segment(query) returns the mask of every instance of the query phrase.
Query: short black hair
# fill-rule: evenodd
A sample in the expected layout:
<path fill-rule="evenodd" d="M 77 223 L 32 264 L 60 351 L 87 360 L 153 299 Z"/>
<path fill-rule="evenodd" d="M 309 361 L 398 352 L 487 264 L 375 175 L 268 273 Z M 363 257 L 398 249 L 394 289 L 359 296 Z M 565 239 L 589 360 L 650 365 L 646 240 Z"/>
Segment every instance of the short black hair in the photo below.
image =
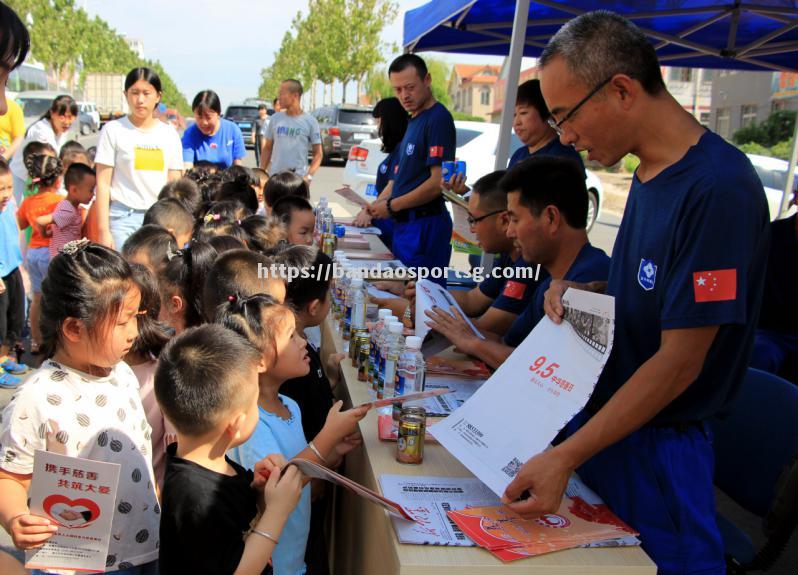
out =
<path fill-rule="evenodd" d="M 393 60 L 388 69 L 388 75 L 401 72 L 409 67 L 413 67 L 417 72 L 419 77 L 423 79 L 427 76 L 428 70 L 425 62 L 422 58 L 415 54 L 402 54 Z"/>
<path fill-rule="evenodd" d="M 16 68 L 23 63 L 30 49 L 30 36 L 26 27 L 17 14 L 11 8 L 0 2 L 0 62 L 10 71 Z"/>
<path fill-rule="evenodd" d="M 162 226 L 152 224 L 144 225 L 127 238 L 122 247 L 122 254 L 127 261 L 132 258 L 140 251 L 144 251 L 155 270 L 159 271 L 165 266 L 167 254 L 179 248 L 175 236 Z"/>
<path fill-rule="evenodd" d="M 211 198 L 214 201 L 223 201 L 236 200 L 242 203 L 251 213 L 255 213 L 259 208 L 259 204 L 256 193 L 250 181 L 251 176 L 248 174 L 239 176 L 233 180 L 224 181 L 219 189 L 215 191 Z"/>
<path fill-rule="evenodd" d="M 534 107 L 542 120 L 546 120 L 550 115 L 550 113 L 541 92 L 539 79 L 532 79 L 521 84 L 518 88 L 515 106 L 521 105 Z"/>
<path fill-rule="evenodd" d="M 553 205 L 558 209 L 570 227 L 578 229 L 585 229 L 587 225 L 588 199 L 583 168 L 574 160 L 561 157 L 545 156 L 531 156 L 511 168 L 498 184 L 508 193 L 520 191 L 520 203 L 538 217 L 547 206 Z"/>
<path fill-rule="evenodd" d="M 67 190 L 72 186 L 80 184 L 87 176 L 95 176 L 95 170 L 83 163 L 76 162 L 71 164 L 67 170 L 64 177 L 64 186 Z"/>
<path fill-rule="evenodd" d="M 181 434 L 200 436 L 206 433 L 219 423 L 219 419 L 233 408 L 244 405 L 258 390 L 252 389 L 248 395 L 246 378 L 255 369 L 262 355 L 256 346 L 240 335 L 220 325 L 210 324 L 187 330 L 172 340 L 161 353 L 154 377 L 154 385 L 156 398 L 166 417 Z"/>
<path fill-rule="evenodd" d="M 192 111 L 195 113 L 201 113 L 207 109 L 215 112 L 220 115 L 222 113 L 220 100 L 218 94 L 211 90 L 203 90 L 196 95 L 192 103 Z"/>
<path fill-rule="evenodd" d="M 85 153 L 86 151 L 85 147 L 80 143 L 74 140 L 69 140 L 63 144 L 59 152 L 58 157 L 64 162 L 66 155 L 74 152 L 78 152 Z"/>
<path fill-rule="evenodd" d="M 283 171 L 271 176 L 264 188 L 264 200 L 267 206 L 273 207 L 278 200 L 286 196 L 293 195 L 301 197 L 309 200 L 310 196 L 308 185 L 301 176 L 289 171 Z"/>
<path fill-rule="evenodd" d="M 195 181 L 188 177 L 183 177 L 169 182 L 160 190 L 157 200 L 176 199 L 182 202 L 187 210 L 195 216 L 202 202 L 202 197 L 199 187 Z"/>
<path fill-rule="evenodd" d="M 314 300 L 324 301 L 330 289 L 331 278 L 332 266 L 332 259 L 322 251 L 315 247 L 302 245 L 294 245 L 285 249 L 274 257 L 276 264 L 309 272 L 306 277 L 302 274 L 286 284 L 286 302 L 294 306 L 296 310 L 300 311 L 308 304 Z"/>
<path fill-rule="evenodd" d="M 241 221 L 241 227 L 248 235 L 248 245 L 250 249 L 261 252 L 265 252 L 275 247 L 283 240 L 287 240 L 287 231 L 285 225 L 276 217 L 256 215 L 252 215 Z"/>
<path fill-rule="evenodd" d="M 295 211 L 313 211 L 313 207 L 307 199 L 299 196 L 285 196 L 278 200 L 272 207 L 272 215 L 287 225 L 291 222 L 292 216 Z"/>
<path fill-rule="evenodd" d="M 478 179 L 474 184 L 471 191 L 478 196 L 478 204 L 481 209 L 487 212 L 507 209 L 507 198 L 506 191 L 499 185 L 501 180 L 507 172 L 506 170 L 497 170 Z"/>
<path fill-rule="evenodd" d="M 227 301 L 230 296 L 237 295 L 243 297 L 266 292 L 266 284 L 270 279 L 259 274 L 259 266 L 267 270 L 274 260 L 260 253 L 244 249 L 237 249 L 228 251 L 218 256 L 211 269 L 207 275 L 203 293 L 203 311 L 206 321 L 213 321 L 220 305 Z"/>
<path fill-rule="evenodd" d="M 3 157 L 0 157 L 0 176 L 4 176 L 10 173 L 11 173 L 9 164 L 8 163 Z"/>
<path fill-rule="evenodd" d="M 379 135 L 382 141 L 382 151 L 386 153 L 391 153 L 401 142 L 405 134 L 409 120 L 409 116 L 407 112 L 396 97 L 389 97 L 381 100 L 376 104 L 372 112 L 373 118 L 380 118 L 379 131 Z"/>
<path fill-rule="evenodd" d="M 267 105 L 262 103 L 258 105 L 257 109 L 259 110 L 263 109 L 264 110 L 268 110 L 268 107 L 266 106 Z"/>
<path fill-rule="evenodd" d="M 297 93 L 301 96 L 303 93 L 303 88 L 302 84 L 299 80 L 290 78 L 282 81 L 284 83 L 288 83 L 290 86 L 290 92 Z"/>
<path fill-rule="evenodd" d="M 186 208 L 184 204 L 178 199 L 167 199 L 160 200 L 153 204 L 145 213 L 143 221 L 143 225 L 152 224 L 161 226 L 167 229 L 174 230 L 175 234 L 183 234 L 192 232 L 194 225 L 194 217 Z"/>
<path fill-rule="evenodd" d="M 239 249 L 246 249 L 247 247 L 246 243 L 242 240 L 234 236 L 228 235 L 218 235 L 207 238 L 207 242 L 212 245 L 217 252 L 218 255 L 228 251 Z"/>

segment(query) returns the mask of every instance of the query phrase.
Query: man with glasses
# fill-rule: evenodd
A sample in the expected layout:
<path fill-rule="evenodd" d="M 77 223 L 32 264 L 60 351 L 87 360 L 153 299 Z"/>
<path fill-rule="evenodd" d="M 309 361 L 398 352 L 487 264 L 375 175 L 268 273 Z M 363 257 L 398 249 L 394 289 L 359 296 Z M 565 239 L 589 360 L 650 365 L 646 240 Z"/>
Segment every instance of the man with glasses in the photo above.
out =
<path fill-rule="evenodd" d="M 615 297 L 616 320 L 612 354 L 587 407 L 568 425 L 563 442 L 526 462 L 505 492 L 505 501 L 519 513 L 529 518 L 557 510 L 570 474 L 576 470 L 618 516 L 640 532 L 642 545 L 663 574 L 725 573 L 724 548 L 715 518 L 710 418 L 722 413 L 734 398 L 748 364 L 763 290 L 768 241 L 768 208 L 761 182 L 744 154 L 704 128 L 666 91 L 654 48 L 640 29 L 620 16 L 603 11 L 584 14 L 562 26 L 541 55 L 541 89 L 552 115 L 550 122 L 563 143 L 588 151 L 589 159 L 611 166 L 630 152 L 640 158 L 613 252 L 606 293 Z M 598 287 L 559 280 L 545 293 L 545 312 L 556 322 L 563 321 L 562 295 L 567 288 L 589 289 Z M 532 497 L 517 501 L 526 490 Z"/>
<path fill-rule="evenodd" d="M 451 294 L 466 315 L 476 319 L 472 322 L 481 332 L 493 334 L 499 339 L 526 309 L 538 285 L 548 277 L 548 273 L 522 257 L 519 245 L 507 235 L 509 220 L 507 209 L 507 194 L 498 184 L 506 172 L 502 170 L 487 174 L 475 182 L 468 200 L 468 222 L 482 249 L 487 253 L 498 254 L 497 262 L 490 275 L 470 290 L 449 290 Z M 411 281 L 405 291 L 405 297 L 412 301 L 415 296 L 415 284 Z M 463 321 L 469 333 L 474 334 Z"/>

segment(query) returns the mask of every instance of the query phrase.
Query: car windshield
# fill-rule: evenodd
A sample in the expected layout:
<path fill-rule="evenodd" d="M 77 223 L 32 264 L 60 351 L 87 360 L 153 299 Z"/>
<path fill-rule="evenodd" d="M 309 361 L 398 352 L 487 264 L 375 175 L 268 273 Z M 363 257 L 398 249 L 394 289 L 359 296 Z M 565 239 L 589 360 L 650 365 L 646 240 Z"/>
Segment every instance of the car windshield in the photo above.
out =
<path fill-rule="evenodd" d="M 760 166 L 754 165 L 755 169 L 764 187 L 781 190 L 785 189 L 786 183 L 786 179 L 787 171 L 780 171 L 770 170 Z"/>
<path fill-rule="evenodd" d="M 49 110 L 53 100 L 49 98 L 27 98 L 20 100 L 23 108 L 23 112 L 24 116 L 41 116 Z"/>
<path fill-rule="evenodd" d="M 477 130 L 473 130 L 461 128 L 456 128 L 456 148 L 460 148 L 464 146 L 482 134 L 482 132 Z"/>
<path fill-rule="evenodd" d="M 253 107 L 233 106 L 227 108 L 226 117 L 233 117 L 245 119 L 253 119 L 258 117 L 257 108 Z"/>
<path fill-rule="evenodd" d="M 370 111 L 362 111 L 340 110 L 338 119 L 339 123 L 344 124 L 371 126 L 375 125 L 377 121 L 373 117 Z"/>

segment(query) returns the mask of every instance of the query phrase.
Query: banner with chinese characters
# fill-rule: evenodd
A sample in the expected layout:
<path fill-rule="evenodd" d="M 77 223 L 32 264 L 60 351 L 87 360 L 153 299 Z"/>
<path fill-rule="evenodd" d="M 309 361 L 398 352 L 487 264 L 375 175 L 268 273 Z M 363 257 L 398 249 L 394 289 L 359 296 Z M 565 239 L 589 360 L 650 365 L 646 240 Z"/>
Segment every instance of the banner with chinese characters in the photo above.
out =
<path fill-rule="evenodd" d="M 26 552 L 26 568 L 45 570 L 75 570 L 89 572 L 104 572 L 112 527 L 120 469 L 120 465 L 65 456 L 37 449 L 34 459 L 34 468 L 29 493 L 31 514 L 46 517 L 57 524 L 59 531 L 40 548 Z"/>
<path fill-rule="evenodd" d="M 498 495 L 502 495 L 505 489 L 528 459 L 544 450 L 560 431 L 586 404 L 610 355 L 614 332 L 614 298 L 571 288 L 563 295 L 564 319 L 559 326 L 545 317 L 490 378 L 463 405 L 435 427 L 433 434 L 447 450 Z"/>

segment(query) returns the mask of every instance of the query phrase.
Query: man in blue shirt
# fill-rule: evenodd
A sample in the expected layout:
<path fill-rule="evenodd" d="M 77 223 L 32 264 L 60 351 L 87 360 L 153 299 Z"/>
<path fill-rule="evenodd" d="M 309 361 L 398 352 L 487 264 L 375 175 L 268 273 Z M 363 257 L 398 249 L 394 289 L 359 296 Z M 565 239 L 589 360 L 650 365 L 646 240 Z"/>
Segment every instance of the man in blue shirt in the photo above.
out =
<path fill-rule="evenodd" d="M 565 157 L 573 160 L 584 170 L 584 166 L 580 155 L 573 146 L 562 144 L 556 132 L 547 122 L 550 114 L 540 90 L 540 80 L 534 79 L 525 82 L 519 86 L 515 105 L 513 129 L 518 137 L 524 145 L 515 152 L 511 157 L 508 164 L 508 169 L 513 167 L 519 162 L 531 156 L 540 156 L 544 155 Z"/>
<path fill-rule="evenodd" d="M 498 368 L 531 331 L 543 316 L 543 296 L 553 278 L 584 282 L 605 281 L 609 270 L 609 258 L 603 251 L 589 244 L 586 228 L 588 201 L 583 171 L 571 160 L 560 157 L 538 156 L 520 162 L 503 177 L 498 185 L 507 193 L 507 212 L 509 219 L 507 236 L 519 246 L 523 260 L 539 262 L 544 269 L 547 277 L 543 279 L 523 312 L 512 324 L 502 340 L 494 334 L 483 333 L 487 339 L 477 338 L 464 321 L 443 311 L 430 313 L 432 328 L 444 335 L 460 350 L 478 358 L 494 368 Z"/>
<path fill-rule="evenodd" d="M 392 245 L 393 252 L 406 266 L 431 269 L 450 265 L 452 222 L 444 203 L 441 191 L 441 163 L 454 160 L 456 137 L 454 122 L 449 111 L 432 96 L 431 77 L 423 60 L 415 54 L 404 54 L 393 61 L 389 68 L 389 77 L 395 93 L 402 105 L 411 115 L 405 135 L 397 150 L 399 154 L 396 173 L 378 198 L 368 209 L 372 218 L 392 218 L 395 222 Z M 436 277 L 429 276 L 430 280 L 445 285 L 446 279 L 441 269 Z"/>
<path fill-rule="evenodd" d="M 587 151 L 590 159 L 612 166 L 629 152 L 640 158 L 614 248 L 606 292 L 616 298 L 615 340 L 609 361 L 586 409 L 569 424 L 564 441 L 527 461 L 507 489 L 503 500 L 527 518 L 557 510 L 570 474 L 576 470 L 618 516 L 640 532 L 643 547 L 663 574 L 725 573 L 724 548 L 715 519 L 711 433 L 707 420 L 730 406 L 748 364 L 762 293 L 768 241 L 768 209 L 763 189 L 746 155 L 702 127 L 666 90 L 653 46 L 635 25 L 615 14 L 602 11 L 584 14 L 566 24 L 553 37 L 541 57 L 541 88 L 562 142 Z M 562 320 L 561 296 L 568 287 L 588 288 L 575 282 L 555 281 L 545 295 L 545 311 L 556 323 Z M 533 497 L 516 501 L 527 489 Z"/>

